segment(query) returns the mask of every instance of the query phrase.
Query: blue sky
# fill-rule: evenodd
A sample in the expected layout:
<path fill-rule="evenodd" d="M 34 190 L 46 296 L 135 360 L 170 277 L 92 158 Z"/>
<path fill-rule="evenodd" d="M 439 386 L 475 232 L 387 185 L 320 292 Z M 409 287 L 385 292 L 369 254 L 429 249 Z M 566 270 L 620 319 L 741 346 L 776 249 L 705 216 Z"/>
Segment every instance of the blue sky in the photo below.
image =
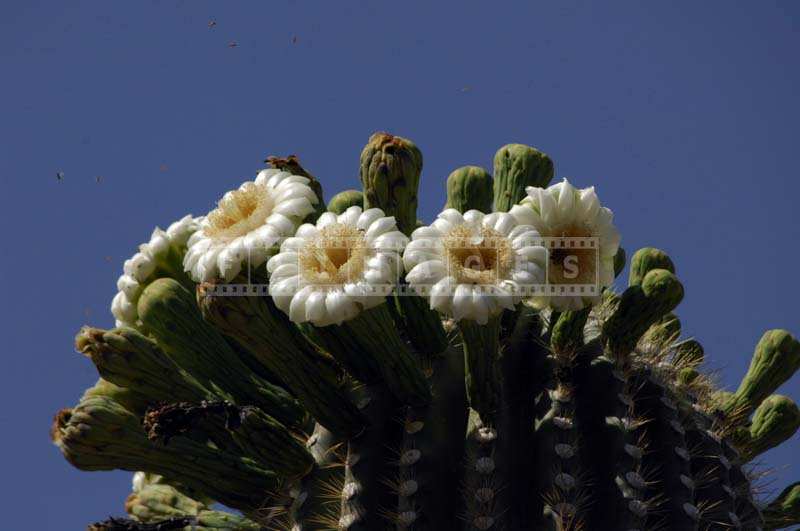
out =
<path fill-rule="evenodd" d="M 3 301 L 0 314 L 5 339 L 0 444 L 5 480 L 0 483 L 0 497 L 15 508 L 3 517 L 5 528 L 47 530 L 81 529 L 87 522 L 121 512 L 130 474 L 77 472 L 66 463 L 46 437 L 52 413 L 72 403 L 97 377 L 91 364 L 73 351 L 72 338 L 82 323 L 112 326 L 108 307 L 122 263 L 157 224 L 163 227 L 186 213 L 204 214 L 222 193 L 254 175 L 265 156 L 295 153 L 323 182 L 327 195 L 356 186 L 360 149 L 374 130 L 386 130 L 415 140 L 425 154 L 420 217 L 430 220 L 444 203 L 444 179 L 453 168 L 472 163 L 490 168 L 494 150 L 509 141 L 535 145 L 555 159 L 557 177 L 567 176 L 578 186 L 596 185 L 602 202 L 613 209 L 627 250 L 653 245 L 671 253 L 688 294 L 678 311 L 686 334 L 698 337 L 725 385 L 734 387 L 747 368 L 752 348 L 765 329 L 779 327 L 800 333 L 798 265 L 800 236 L 796 202 L 800 192 L 797 166 L 800 80 L 800 4 L 789 2 L 484 1 L 328 2 L 318 1 L 204 2 L 43 1 L 5 2 L 0 21 L 0 155 Z M 776 488 L 800 477 L 798 436 L 766 457 Z M 800 401 L 800 375 L 780 390 Z"/>

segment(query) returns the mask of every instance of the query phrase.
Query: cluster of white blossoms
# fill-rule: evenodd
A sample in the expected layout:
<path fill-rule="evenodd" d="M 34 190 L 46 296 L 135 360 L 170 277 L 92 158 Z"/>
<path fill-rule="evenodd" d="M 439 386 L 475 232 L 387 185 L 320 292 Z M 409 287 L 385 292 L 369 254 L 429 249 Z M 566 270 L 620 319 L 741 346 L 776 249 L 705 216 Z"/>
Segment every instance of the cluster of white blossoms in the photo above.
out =
<path fill-rule="evenodd" d="M 339 216 L 329 213 L 322 216 L 315 226 L 306 223 L 282 244 L 280 253 L 269 260 L 270 292 L 277 306 L 295 322 L 310 322 L 318 326 L 342 323 L 383 302 L 385 293 L 399 282 L 400 255 L 408 284 L 429 300 L 431 308 L 458 321 L 464 319 L 486 324 L 490 318 L 526 299 L 540 307 L 548 305 L 559 311 L 579 309 L 598 302 L 601 289 L 611 285 L 614 278 L 613 261 L 619 246 L 619 235 L 612 223 L 611 210 L 601 207 L 593 188 L 577 190 L 565 180 L 546 189 L 529 187 L 525 198 L 508 213 L 484 214 L 474 209 L 463 214 L 452 208 L 441 212 L 433 224 L 414 230 L 410 242 L 396 230 L 395 220 L 378 209 L 362 210 L 354 206 Z M 545 286 L 564 282 L 567 277 L 574 283 L 596 286 L 594 294 L 552 294 L 541 290 Z M 592 238 L 599 244 L 591 249 L 556 249 L 545 243 L 546 238 Z M 565 252 L 578 257 L 581 267 L 573 274 L 565 260 Z M 538 286 L 541 291 L 529 291 Z"/>
<path fill-rule="evenodd" d="M 431 308 L 458 321 L 464 319 L 483 324 L 506 309 L 511 309 L 522 300 L 561 311 L 579 309 L 598 302 L 600 292 L 614 281 L 614 259 L 619 247 L 620 236 L 612 222 L 612 211 L 601 206 L 593 187 L 577 190 L 566 180 L 546 188 L 528 187 L 527 196 L 507 213 L 498 212 L 485 214 L 473 209 L 463 214 L 454 209 L 444 210 L 431 225 L 417 228 L 409 239 L 397 230 L 395 219 L 376 208 L 351 207 L 341 214 L 325 213 L 313 224 L 298 225 L 312 212 L 317 199 L 307 178 L 272 169 L 261 171 L 256 179 L 225 195 L 190 238 L 183 265 L 194 281 L 232 280 L 246 263 L 256 267 L 267 261 L 269 291 L 277 307 L 298 323 L 309 322 L 319 326 L 343 323 L 384 302 L 386 295 L 401 281 L 404 270 L 408 284 L 429 301 Z M 140 278 L 146 278 L 152 266 L 147 254 L 161 248 L 164 235 L 157 230 L 150 243 L 126 264 L 126 275 L 120 279 L 120 293 L 114 304 L 115 315 L 124 323 L 134 320 Z M 598 288 L 591 294 L 531 292 L 529 288 L 562 283 L 564 279 Z M 545 243 L 547 238 L 592 238 L 598 244 L 590 249 L 556 249 Z M 579 255 L 582 268 L 570 277 L 564 253 Z"/>
<path fill-rule="evenodd" d="M 382 210 L 374 208 L 363 211 L 361 207 L 353 206 L 338 216 L 332 213 L 321 214 L 315 225 L 305 224 L 299 227 L 294 237 L 286 239 L 281 245 L 280 252 L 268 261 L 267 266 L 270 276 L 269 291 L 277 307 L 289 315 L 291 320 L 298 323 L 310 322 L 318 326 L 340 324 L 357 316 L 362 310 L 372 308 L 385 301 L 385 296 L 396 286 L 402 268 L 400 254 L 408 241 L 407 237 L 397 230 L 395 218 L 386 216 Z"/>
<path fill-rule="evenodd" d="M 166 231 L 156 227 L 153 232 L 149 241 L 139 246 L 139 251 L 123 263 L 123 273 L 117 281 L 118 292 L 112 300 L 111 310 L 116 320 L 116 326 L 134 326 L 139 318 L 136 304 L 141 293 L 158 266 L 159 261 L 164 260 L 169 253 L 171 248 L 179 250 L 186 246 L 189 239 L 199 228 L 204 218 L 194 218 L 189 214 L 168 226 Z"/>
<path fill-rule="evenodd" d="M 299 223 L 313 211 L 318 199 L 308 184 L 308 178 L 275 169 L 261 170 L 254 181 L 245 182 L 238 190 L 227 192 L 218 203 L 218 207 L 206 216 L 197 232 L 190 238 L 184 262 L 184 268 L 196 282 L 201 282 L 221 279 L 229 281 L 239 274 L 245 264 L 255 267 L 262 265 L 283 239 L 293 235 Z"/>

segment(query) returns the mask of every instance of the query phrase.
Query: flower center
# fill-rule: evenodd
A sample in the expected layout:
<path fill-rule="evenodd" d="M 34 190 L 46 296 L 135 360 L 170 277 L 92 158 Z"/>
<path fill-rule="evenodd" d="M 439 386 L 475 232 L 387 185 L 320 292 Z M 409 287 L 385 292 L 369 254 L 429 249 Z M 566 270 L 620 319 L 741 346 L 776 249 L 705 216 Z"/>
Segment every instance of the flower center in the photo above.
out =
<path fill-rule="evenodd" d="M 481 284 L 494 284 L 505 279 L 512 266 L 512 255 L 510 243 L 507 238 L 493 229 L 482 227 L 478 230 L 465 224 L 453 228 L 442 240 L 446 255 L 446 266 L 448 270 L 448 276 L 454 277 L 458 283 Z"/>
<path fill-rule="evenodd" d="M 594 247 L 581 246 L 581 240 L 565 240 L 573 238 L 589 238 L 593 236 L 592 232 L 588 227 L 581 225 L 571 225 L 565 227 L 561 227 L 546 236 L 561 238 L 565 238 L 563 247 L 560 241 L 556 241 L 553 247 L 549 248 L 548 280 L 549 284 L 595 284 L 597 280 L 596 276 L 598 271 L 599 249 Z M 575 241 L 574 247 L 569 245 L 569 241 Z"/>
<path fill-rule="evenodd" d="M 246 234 L 262 226 L 272 212 L 274 203 L 266 187 L 260 186 L 253 182 L 247 182 L 240 189 L 226 193 L 224 197 L 218 202 L 217 208 L 208 214 L 207 218 L 209 225 L 204 229 L 206 236 L 228 239 L 232 239 Z"/>
<path fill-rule="evenodd" d="M 368 254 L 368 250 L 363 232 L 354 227 L 337 223 L 333 223 L 322 228 L 318 236 L 306 243 L 299 253 L 300 272 L 304 280 L 310 283 L 319 285 L 326 284 L 334 284 L 339 285 L 356 282 L 361 278 Z"/>

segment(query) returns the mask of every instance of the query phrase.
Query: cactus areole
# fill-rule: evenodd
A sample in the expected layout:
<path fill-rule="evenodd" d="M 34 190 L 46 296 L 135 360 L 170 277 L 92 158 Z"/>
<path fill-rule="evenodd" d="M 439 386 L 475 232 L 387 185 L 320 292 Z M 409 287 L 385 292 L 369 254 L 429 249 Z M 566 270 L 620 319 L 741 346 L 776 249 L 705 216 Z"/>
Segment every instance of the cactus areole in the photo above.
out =
<path fill-rule="evenodd" d="M 519 143 L 500 147 L 493 161 L 494 176 L 480 166 L 461 166 L 448 175 L 446 208 L 429 224 L 417 219 L 417 201 L 424 158 L 413 141 L 376 132 L 357 158 L 362 190 L 345 190 L 324 204 L 322 186 L 294 157 L 267 159 L 271 166 L 221 199 L 204 217 L 185 216 L 165 230 L 158 229 L 124 265 L 111 306 L 115 329 L 82 328 L 75 347 L 96 366 L 100 379 L 74 407 L 61 410 L 52 423 L 51 438 L 69 462 L 83 471 L 123 469 L 133 472 L 133 490 L 124 505 L 127 516 L 90 524 L 90 530 L 536 530 L 637 530 L 778 529 L 800 524 L 800 488 L 794 483 L 772 500 L 759 498 L 752 461 L 789 438 L 800 428 L 800 409 L 787 397 L 774 393 L 800 366 L 800 343 L 787 330 L 769 330 L 756 345 L 750 368 L 735 393 L 722 391 L 699 369 L 706 355 L 698 339 L 682 337 L 677 307 L 685 294 L 675 263 L 663 250 L 647 247 L 632 254 L 627 288 L 612 290 L 626 262 L 611 210 L 601 204 L 594 187 L 578 189 L 566 180 L 551 184 L 555 165 L 544 152 Z"/>

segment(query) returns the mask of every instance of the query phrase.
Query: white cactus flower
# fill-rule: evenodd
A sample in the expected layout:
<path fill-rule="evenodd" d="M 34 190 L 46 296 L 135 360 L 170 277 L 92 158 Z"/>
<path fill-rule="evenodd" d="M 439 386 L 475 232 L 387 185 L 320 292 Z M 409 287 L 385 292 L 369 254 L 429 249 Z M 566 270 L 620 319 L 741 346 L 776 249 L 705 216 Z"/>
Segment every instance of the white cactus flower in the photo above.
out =
<path fill-rule="evenodd" d="M 613 214 L 611 210 L 601 206 L 594 188 L 576 189 L 565 179 L 560 183 L 545 188 L 527 187 L 527 196 L 509 212 L 520 223 L 531 225 L 545 238 L 597 238 L 599 249 L 552 249 L 549 254 L 548 284 L 573 284 L 594 285 L 598 288 L 596 296 L 570 295 L 556 295 L 534 298 L 538 306 L 548 305 L 559 311 L 576 310 L 598 302 L 600 290 L 611 285 L 614 280 L 614 258 L 619 248 L 620 235 L 613 223 Z"/>
<path fill-rule="evenodd" d="M 202 218 L 196 218 L 188 215 L 171 224 L 166 231 L 156 227 L 153 232 L 149 241 L 140 245 L 137 253 L 123 263 L 123 274 L 117 279 L 117 286 L 118 292 L 113 299 L 111 305 L 111 311 L 115 318 L 115 326 L 134 326 L 138 320 L 137 301 L 146 284 L 150 281 L 156 272 L 159 262 L 165 260 L 171 249 L 182 251 L 191 234 L 198 230 L 202 222 Z"/>
<path fill-rule="evenodd" d="M 260 172 L 254 181 L 245 182 L 236 190 L 227 192 L 218 203 L 218 207 L 207 215 L 199 231 L 195 232 L 188 240 L 188 251 L 184 259 L 184 268 L 196 282 L 218 279 L 229 281 L 242 271 L 242 266 L 249 263 L 253 268 L 262 265 L 280 241 L 293 234 L 298 224 L 313 211 L 318 199 L 308 184 L 310 179 L 275 169 L 268 169 Z"/>
<path fill-rule="evenodd" d="M 514 217 L 507 213 L 484 214 L 474 209 L 462 214 L 453 208 L 441 212 L 432 225 L 416 229 L 412 234 L 412 241 L 407 245 L 403 258 L 408 283 L 422 295 L 428 297 L 431 308 L 456 320 L 466 319 L 485 325 L 491 316 L 497 315 L 504 309 L 511 309 L 526 296 L 525 288 L 544 283 L 547 252 L 539 243 L 539 235 L 532 226 L 518 223 Z"/>
<path fill-rule="evenodd" d="M 362 211 L 362 207 L 352 206 L 340 215 L 323 213 L 315 224 L 305 224 L 299 227 L 294 237 L 286 239 L 281 246 L 280 252 L 268 261 L 267 268 L 270 273 L 269 290 L 277 307 L 287 314 L 296 323 L 310 322 L 317 326 L 325 326 L 351 320 L 365 310 L 383 303 L 387 294 L 396 286 L 401 269 L 400 255 L 409 238 L 397 230 L 394 217 L 385 217 L 384 212 L 377 208 Z"/>

